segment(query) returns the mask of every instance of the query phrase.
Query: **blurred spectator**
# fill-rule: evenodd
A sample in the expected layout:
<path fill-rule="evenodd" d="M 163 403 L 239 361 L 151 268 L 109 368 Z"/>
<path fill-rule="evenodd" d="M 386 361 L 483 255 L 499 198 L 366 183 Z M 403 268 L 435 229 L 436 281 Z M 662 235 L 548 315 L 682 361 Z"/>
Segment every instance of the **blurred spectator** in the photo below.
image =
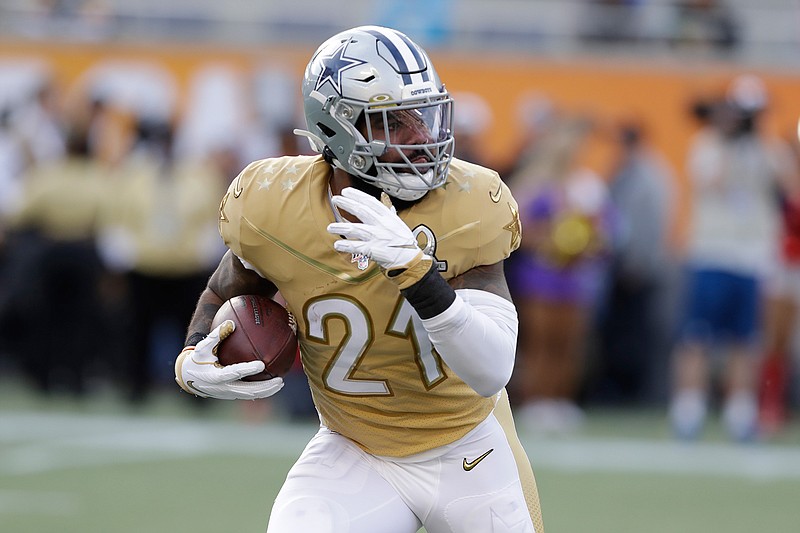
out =
<path fill-rule="evenodd" d="M 220 64 L 210 64 L 199 69 L 192 75 L 187 96 L 182 105 L 183 113 L 177 129 L 175 143 L 176 155 L 182 158 L 198 159 L 215 150 L 236 148 L 240 153 L 238 166 L 244 166 L 241 158 L 257 153 L 264 157 L 275 153 L 280 147 L 271 130 L 271 125 L 265 125 L 260 121 L 261 107 L 253 98 L 260 92 L 248 83 L 244 75 L 228 65 Z"/>
<path fill-rule="evenodd" d="M 21 365 L 38 389 L 45 393 L 66 389 L 79 396 L 84 394 L 100 338 L 102 313 L 97 290 L 102 270 L 94 244 L 95 223 L 100 203 L 110 195 L 104 170 L 95 163 L 89 150 L 88 132 L 84 121 L 71 123 L 66 142 L 67 158 L 40 162 L 25 173 L 22 200 L 12 218 L 14 246 L 4 278 L 13 282 L 0 305 L 3 329 L 9 333 L 7 341 L 20 358 Z"/>
<path fill-rule="evenodd" d="M 611 199 L 615 213 L 615 240 L 605 297 L 599 318 L 600 346 L 598 369 L 594 378 L 594 399 L 607 402 L 631 404 L 641 402 L 652 389 L 650 381 L 657 366 L 658 352 L 666 343 L 666 325 L 659 315 L 660 302 L 663 298 L 671 263 L 667 242 L 674 198 L 673 190 L 674 176 L 665 159 L 650 146 L 640 125 L 635 123 L 622 124 L 616 133 L 620 154 L 609 181 Z"/>
<path fill-rule="evenodd" d="M 217 230 L 218 205 L 229 182 L 210 162 L 176 159 L 173 150 L 173 128 L 168 122 L 139 121 L 137 130 L 138 140 L 134 151 L 122 165 L 114 185 L 114 195 L 105 206 L 100 243 L 101 256 L 110 269 L 126 276 L 132 325 L 124 337 L 130 340 L 125 359 L 124 383 L 130 387 L 128 399 L 138 405 L 145 401 L 156 382 L 159 368 L 162 374 L 171 376 L 171 355 L 159 359 L 159 353 L 170 354 L 181 346 L 183 332 L 196 303 L 196 295 L 203 287 L 222 253 L 222 243 Z"/>
<path fill-rule="evenodd" d="M 725 99 L 713 107 L 711 125 L 696 135 L 688 155 L 688 173 L 693 187 L 692 224 L 688 238 L 687 261 L 688 270 L 686 307 L 680 339 L 673 358 L 675 374 L 670 416 L 674 431 L 682 439 L 696 438 L 703 428 L 708 409 L 717 359 L 711 356 L 720 354 L 723 365 L 723 420 L 732 438 L 743 442 L 755 437 L 757 428 L 756 369 L 763 279 L 777 261 L 780 214 L 774 191 L 779 186 L 790 198 L 797 194 L 797 172 L 785 143 L 765 136 L 759 129 L 761 117 L 767 103 L 767 93 L 760 79 L 743 75 L 734 80 Z"/>
<path fill-rule="evenodd" d="M 13 233 L 10 227 L 12 216 L 20 210 L 23 199 L 23 174 L 27 165 L 27 158 L 22 140 L 12 127 L 11 120 L 12 112 L 10 107 L 0 108 L 0 362 L 5 355 L 9 355 L 10 346 L 16 342 L 11 337 L 12 325 L 10 321 L 14 311 L 12 301 L 16 292 L 14 286 L 16 282 L 11 274 L 17 260 L 15 246 L 17 239 L 13 238 Z"/>
<path fill-rule="evenodd" d="M 7 222 L 6 220 L 10 213 L 16 210 L 22 194 L 22 181 L 21 177 L 26 165 L 26 158 L 22 140 L 12 127 L 11 120 L 12 111 L 8 108 L 0 108 L 0 193 L 0 243 L 1 248 L 2 242 L 3 228 Z"/>
<path fill-rule="evenodd" d="M 294 127 L 305 119 L 301 114 L 299 94 L 295 82 L 296 76 L 287 69 L 279 66 L 265 66 L 255 73 L 250 89 L 252 93 L 252 109 L 247 113 L 243 124 L 239 129 L 235 145 L 240 154 L 235 175 L 246 165 L 255 160 L 282 155 L 299 155 L 308 143 L 298 142 L 301 138 L 293 134 Z"/>
<path fill-rule="evenodd" d="M 781 199 L 782 224 L 780 258 L 766 285 L 765 347 L 763 364 L 760 379 L 760 428 L 763 435 L 768 438 L 782 429 L 788 418 L 788 396 L 790 381 L 792 374 L 792 360 L 793 344 L 796 339 L 796 328 L 800 298 L 800 198 L 782 194 Z M 800 143 L 798 137 L 799 130 L 790 132 L 789 143 L 794 150 L 795 162 L 800 164 Z"/>
<path fill-rule="evenodd" d="M 583 414 L 577 403 L 584 376 L 587 338 L 604 274 L 610 226 L 608 192 L 603 180 L 592 171 L 578 166 L 578 155 L 592 127 L 583 118 L 568 118 L 550 128 L 538 142 L 550 147 L 549 151 L 542 150 L 511 180 L 523 193 L 518 196 L 524 229 L 521 247 L 506 269 L 520 318 L 520 331 L 518 368 L 510 383 L 520 422 L 535 431 L 561 433 L 575 430 L 582 424 Z"/>
<path fill-rule="evenodd" d="M 89 142 L 96 159 L 103 164 L 109 167 L 114 167 L 120 163 L 130 149 L 131 137 L 130 126 L 123 113 L 120 109 L 108 103 L 102 96 L 92 96 L 87 104 L 89 119 Z"/>
<path fill-rule="evenodd" d="M 523 189 L 529 188 L 531 179 L 538 172 L 528 166 L 541 160 L 541 152 L 550 150 L 547 146 L 548 142 L 541 142 L 549 139 L 548 130 L 559 123 L 560 115 L 550 98 L 537 92 L 526 92 L 518 100 L 516 104 L 516 114 L 520 123 L 521 132 L 517 140 L 517 145 L 513 147 L 510 159 L 504 164 L 495 164 L 495 167 L 508 186 L 518 194 L 522 193 Z M 513 253 L 510 259 L 514 257 Z"/>
<path fill-rule="evenodd" d="M 526 101 L 520 104 L 530 114 L 524 118 L 526 131 L 523 137 L 524 142 L 518 149 L 515 162 L 507 171 L 506 180 L 516 197 L 526 198 L 533 194 L 544 184 L 567 174 L 575 165 L 592 126 L 588 118 L 580 116 L 571 116 L 567 113 L 554 109 L 548 100 Z"/>
<path fill-rule="evenodd" d="M 698 53 L 730 53 L 737 49 L 741 41 L 739 24 L 731 8 L 722 1 L 714 0 L 681 0 L 675 4 L 674 27 L 672 33 L 673 46 L 682 51 Z"/>
<path fill-rule="evenodd" d="M 56 86 L 51 81 L 44 81 L 23 105 L 16 109 L 11 118 L 13 127 L 23 144 L 29 164 L 40 164 L 49 163 L 64 157 L 66 151 L 64 129 L 61 117 L 60 101 Z"/>
<path fill-rule="evenodd" d="M 485 149 L 485 136 L 493 121 L 492 111 L 486 100 L 478 94 L 473 92 L 456 92 L 452 94 L 457 110 L 454 114 L 454 122 L 453 127 L 456 139 L 455 156 L 461 159 L 485 166 L 489 166 Z"/>

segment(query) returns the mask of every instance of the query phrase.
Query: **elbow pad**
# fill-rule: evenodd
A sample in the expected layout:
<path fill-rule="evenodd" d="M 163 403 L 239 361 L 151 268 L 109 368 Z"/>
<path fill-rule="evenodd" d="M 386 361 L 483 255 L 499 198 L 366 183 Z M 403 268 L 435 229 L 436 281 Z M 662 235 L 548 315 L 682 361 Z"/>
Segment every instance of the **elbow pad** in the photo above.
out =
<path fill-rule="evenodd" d="M 506 299 L 486 291 L 474 289 L 459 289 L 453 302 L 445 311 L 433 317 L 421 320 L 434 347 L 445 362 L 460 378 L 482 396 L 489 397 L 497 393 L 507 384 L 513 371 L 518 331 L 518 317 L 514 305 Z"/>

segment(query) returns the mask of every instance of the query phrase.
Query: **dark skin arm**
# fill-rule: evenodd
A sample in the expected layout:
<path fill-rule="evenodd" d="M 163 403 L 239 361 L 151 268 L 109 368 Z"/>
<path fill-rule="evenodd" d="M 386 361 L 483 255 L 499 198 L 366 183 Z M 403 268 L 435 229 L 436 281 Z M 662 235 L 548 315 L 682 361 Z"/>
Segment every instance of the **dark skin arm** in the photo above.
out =
<path fill-rule="evenodd" d="M 506 281 L 502 261 L 495 264 L 475 267 L 462 274 L 451 279 L 448 283 L 454 290 L 461 289 L 474 289 L 483 290 L 497 295 L 509 301 L 513 301 Z"/>
<path fill-rule="evenodd" d="M 210 278 L 206 287 L 200 296 L 187 331 L 186 345 L 190 344 L 189 339 L 198 334 L 205 336 L 211 331 L 211 323 L 217 311 L 225 301 L 235 296 L 243 294 L 258 294 L 273 297 L 277 292 L 277 288 L 270 282 L 260 276 L 255 272 L 244 267 L 239 259 L 229 250 L 222 258 L 217 268 Z"/>

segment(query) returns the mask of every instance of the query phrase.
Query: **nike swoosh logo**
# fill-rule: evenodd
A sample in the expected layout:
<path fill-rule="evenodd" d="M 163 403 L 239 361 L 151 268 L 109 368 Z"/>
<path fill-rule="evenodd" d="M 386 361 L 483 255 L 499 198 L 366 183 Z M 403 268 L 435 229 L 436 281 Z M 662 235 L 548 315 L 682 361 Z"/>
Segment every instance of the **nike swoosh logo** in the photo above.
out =
<path fill-rule="evenodd" d="M 502 183 L 500 183 L 496 192 L 489 192 L 489 196 L 493 203 L 499 203 L 502 193 Z"/>
<path fill-rule="evenodd" d="M 472 461 L 468 462 L 466 457 L 463 460 L 463 464 L 462 464 L 464 471 L 470 471 L 476 467 L 480 462 L 493 452 L 493 449 L 491 449 L 486 452 Z"/>
<path fill-rule="evenodd" d="M 239 197 L 243 191 L 243 189 L 240 184 L 241 176 L 239 176 L 238 178 L 237 176 L 233 194 L 235 198 Z"/>
<path fill-rule="evenodd" d="M 186 384 L 188 388 L 194 391 L 199 395 L 204 396 L 207 394 L 203 392 L 194 386 L 194 382 L 193 380 L 189 380 Z"/>

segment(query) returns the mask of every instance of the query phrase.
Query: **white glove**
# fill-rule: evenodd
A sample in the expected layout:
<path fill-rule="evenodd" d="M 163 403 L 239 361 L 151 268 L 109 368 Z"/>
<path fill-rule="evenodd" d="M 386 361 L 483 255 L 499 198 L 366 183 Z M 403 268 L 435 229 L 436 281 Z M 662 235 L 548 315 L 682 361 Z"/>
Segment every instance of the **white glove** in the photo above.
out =
<path fill-rule="evenodd" d="M 366 193 L 351 187 L 342 190 L 341 195 L 332 196 L 332 204 L 356 216 L 362 223 L 338 222 L 329 224 L 327 229 L 329 233 L 343 236 L 347 239 L 335 241 L 334 248 L 338 251 L 364 255 L 375 261 L 383 270 L 387 277 L 397 283 L 401 289 L 406 288 L 422 278 L 429 269 L 433 259 L 423 254 L 411 230 L 399 217 L 387 197 L 384 203 Z"/>
<path fill-rule="evenodd" d="M 186 347 L 177 358 L 175 365 L 175 379 L 184 391 L 198 396 L 229 400 L 234 399 L 243 399 L 252 400 L 269 397 L 278 392 L 283 386 L 283 378 L 277 377 L 269 380 L 246 382 L 240 380 L 244 377 L 256 374 L 264 370 L 266 365 L 261 361 L 244 362 L 225 366 L 220 365 L 216 353 L 218 345 L 235 330 L 234 321 L 226 320 L 212 331 L 194 347 Z"/>

